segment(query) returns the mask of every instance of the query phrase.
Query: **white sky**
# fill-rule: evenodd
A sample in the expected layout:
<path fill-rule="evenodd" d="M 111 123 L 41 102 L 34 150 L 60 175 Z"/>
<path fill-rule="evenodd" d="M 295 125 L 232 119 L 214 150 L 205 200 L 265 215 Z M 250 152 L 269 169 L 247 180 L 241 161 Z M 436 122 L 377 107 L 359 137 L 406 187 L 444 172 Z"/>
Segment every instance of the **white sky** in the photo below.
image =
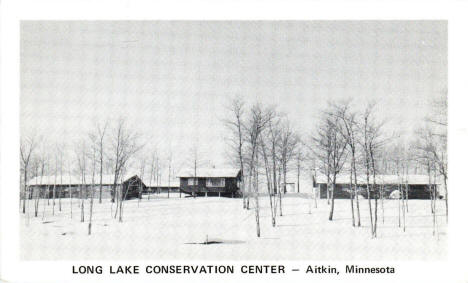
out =
<path fill-rule="evenodd" d="M 225 131 L 220 120 L 225 117 L 225 106 L 231 96 L 242 95 L 248 100 L 277 105 L 288 115 L 294 127 L 304 134 L 309 134 L 317 123 L 318 113 L 330 100 L 352 98 L 358 106 L 371 99 L 379 103 L 379 117 L 389 121 L 387 129 L 411 133 L 419 126 L 422 118 L 428 114 L 431 99 L 447 95 L 447 25 L 445 21 L 384 22 L 362 21 L 327 21 L 307 22 L 297 21 L 253 22 L 160 22 L 156 21 L 112 22 L 22 22 L 21 30 L 21 133 L 47 135 L 52 142 L 58 141 L 71 143 L 88 132 L 94 122 L 124 116 L 149 139 L 158 144 L 158 149 L 166 158 L 171 150 L 176 163 L 183 164 L 190 148 L 198 140 L 201 158 L 221 168 L 226 161 Z"/>

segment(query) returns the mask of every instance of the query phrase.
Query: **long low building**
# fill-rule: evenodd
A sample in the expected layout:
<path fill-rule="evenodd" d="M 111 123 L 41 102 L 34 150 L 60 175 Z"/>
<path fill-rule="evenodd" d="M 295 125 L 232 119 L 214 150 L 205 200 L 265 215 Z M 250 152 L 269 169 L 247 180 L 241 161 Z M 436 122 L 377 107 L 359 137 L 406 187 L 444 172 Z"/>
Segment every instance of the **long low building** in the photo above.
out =
<path fill-rule="evenodd" d="M 143 183 L 146 185 L 146 189 L 142 192 L 145 194 L 160 193 L 165 193 L 170 192 L 175 193 L 180 191 L 179 180 L 180 179 L 175 178 L 171 178 L 171 179 L 162 177 L 156 178 L 157 177 L 153 175 L 151 179 L 150 177 L 145 175 L 142 178 Z"/>
<path fill-rule="evenodd" d="M 99 194 L 100 180 L 100 175 L 95 175 L 93 180 L 93 175 L 79 176 L 70 176 L 66 175 L 58 176 L 52 175 L 54 176 L 38 176 L 31 179 L 27 182 L 29 188 L 29 198 L 37 197 L 46 198 L 53 198 L 55 193 L 55 198 L 64 197 L 80 197 L 80 194 L 84 194 L 84 197 L 90 197 L 92 193 L 91 189 L 94 185 L 94 197 L 97 198 Z M 130 199 L 140 197 L 142 191 L 146 190 L 146 186 L 136 174 L 127 174 L 116 181 L 116 185 L 122 188 L 121 199 Z M 112 188 L 114 185 L 114 175 L 102 175 L 102 186 L 103 198 L 108 198 L 112 196 Z"/>
<path fill-rule="evenodd" d="M 408 185 L 408 199 L 430 199 L 431 197 L 430 183 L 434 189 L 434 185 L 438 193 L 440 190 L 440 181 L 429 180 L 429 176 L 425 175 L 409 175 L 405 176 L 391 175 L 376 175 L 375 182 L 377 186 L 383 188 L 384 198 L 398 198 L 399 194 L 399 186 L 403 184 L 403 189 L 406 194 L 406 185 Z M 336 183 L 334 191 L 334 198 L 339 199 L 349 199 L 352 190 L 350 190 L 350 175 L 339 175 L 336 179 Z M 320 191 L 320 198 L 326 198 L 329 196 L 331 188 L 331 183 L 325 175 L 320 175 L 315 178 L 314 187 L 318 187 Z M 359 194 L 367 199 L 367 175 L 358 175 L 357 177 L 358 193 Z M 373 176 L 371 176 L 369 181 L 372 186 L 374 182 Z M 371 191 L 371 198 L 375 197 Z"/>

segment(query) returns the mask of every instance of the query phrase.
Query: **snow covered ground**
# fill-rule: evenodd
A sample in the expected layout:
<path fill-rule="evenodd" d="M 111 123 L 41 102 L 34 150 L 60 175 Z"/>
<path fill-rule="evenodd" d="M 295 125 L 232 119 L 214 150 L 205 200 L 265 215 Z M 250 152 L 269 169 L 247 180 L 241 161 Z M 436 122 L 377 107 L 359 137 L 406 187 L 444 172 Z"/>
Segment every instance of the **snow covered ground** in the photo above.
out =
<path fill-rule="evenodd" d="M 42 219 L 44 200 L 41 201 L 39 217 L 35 218 L 32 213 L 21 216 L 21 259 L 26 260 L 80 260 L 91 259 L 122 260 L 166 260 L 170 259 L 189 260 L 438 260 L 445 259 L 447 252 L 447 226 L 445 221 L 443 201 L 438 201 L 438 236 L 432 236 L 432 219 L 429 200 L 410 200 L 406 221 L 407 229 L 398 228 L 398 200 L 385 200 L 385 223 L 382 223 L 382 213 L 379 206 L 378 239 L 371 239 L 367 200 L 360 201 L 362 228 L 352 228 L 349 200 L 336 200 L 334 221 L 328 221 L 329 207 L 325 200 L 318 200 L 318 208 L 314 208 L 314 200 L 308 200 L 305 195 L 287 194 L 283 202 L 283 216 L 277 218 L 277 227 L 272 228 L 268 197 L 261 197 L 261 238 L 256 237 L 254 210 L 242 210 L 242 199 L 221 198 L 215 197 L 179 198 L 179 194 L 172 194 L 170 198 L 165 194 L 151 196 L 151 200 L 146 199 L 126 201 L 124 205 L 123 224 L 111 216 L 111 205 L 108 199 L 101 204 L 95 201 L 92 235 L 87 236 L 89 201 L 86 202 L 86 223 L 81 223 L 77 199 L 73 204 L 73 219 L 70 218 L 70 203 L 68 199 L 62 199 L 62 211 L 58 212 L 58 203 L 52 216 L 52 200 L 45 210 L 44 219 Z M 194 244 L 207 240 L 224 243 L 207 245 Z M 33 201 L 28 207 L 33 210 Z"/>

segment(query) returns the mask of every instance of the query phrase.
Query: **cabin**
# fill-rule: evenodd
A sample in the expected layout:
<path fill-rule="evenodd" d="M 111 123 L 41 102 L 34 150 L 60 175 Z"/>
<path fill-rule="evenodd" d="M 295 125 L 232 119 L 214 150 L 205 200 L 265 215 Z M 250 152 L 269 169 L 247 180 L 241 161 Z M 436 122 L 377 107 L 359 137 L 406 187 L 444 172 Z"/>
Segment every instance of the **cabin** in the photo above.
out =
<path fill-rule="evenodd" d="M 29 199 L 36 198 L 50 198 L 48 199 L 57 198 L 82 198 L 90 198 L 94 193 L 94 198 L 98 198 L 100 190 L 100 175 L 95 175 L 93 181 L 93 176 L 89 175 L 83 176 L 71 176 L 67 175 L 57 176 L 52 176 L 38 176 L 31 179 L 27 182 L 29 195 L 28 194 Z M 117 186 L 122 188 L 121 198 L 126 200 L 141 197 L 141 192 L 145 190 L 146 186 L 137 175 L 128 174 L 117 181 Z M 114 175 L 102 175 L 102 198 L 107 199 L 112 197 L 113 192 L 112 188 L 114 185 Z M 94 186 L 94 192 L 90 189 Z"/>
<path fill-rule="evenodd" d="M 408 199 L 431 199 L 429 181 L 429 177 L 426 175 L 409 175 L 404 177 L 395 175 L 376 175 L 376 185 L 382 189 L 384 199 L 385 198 L 399 198 L 399 185 L 403 183 L 403 191 L 406 192 L 406 185 L 408 185 Z M 334 192 L 334 199 L 349 199 L 352 191 L 350 188 L 350 176 L 342 175 L 337 176 Z M 318 187 L 320 192 L 320 198 L 326 199 L 329 194 L 331 189 L 331 185 L 327 185 L 327 176 L 321 175 L 314 178 L 314 187 Z M 368 198 L 367 187 L 367 175 L 357 175 L 358 186 L 357 190 L 358 194 L 365 198 Z M 439 191 L 440 184 L 433 184 L 430 186 L 435 186 L 437 191 Z M 374 199 L 374 194 L 371 190 L 370 197 Z M 370 178 L 370 183 L 374 184 L 372 175 Z M 440 195 L 437 193 L 437 198 Z"/>
<path fill-rule="evenodd" d="M 240 184 L 242 176 L 241 170 L 235 169 L 197 169 L 196 172 L 194 170 L 183 173 L 179 176 L 180 182 L 180 191 L 194 196 L 217 196 L 236 197 L 240 195 Z"/>

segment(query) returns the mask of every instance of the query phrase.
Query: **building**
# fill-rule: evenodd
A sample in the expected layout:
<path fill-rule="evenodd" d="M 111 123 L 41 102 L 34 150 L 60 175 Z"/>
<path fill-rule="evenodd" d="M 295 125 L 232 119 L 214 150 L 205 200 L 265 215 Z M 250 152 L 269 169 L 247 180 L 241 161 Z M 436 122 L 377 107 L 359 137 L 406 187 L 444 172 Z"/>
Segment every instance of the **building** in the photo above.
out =
<path fill-rule="evenodd" d="M 163 176 L 144 176 L 142 179 L 144 184 L 146 185 L 146 189 L 142 192 L 145 194 L 150 194 L 173 193 L 179 193 L 180 191 L 179 180 L 178 178 L 172 178 L 171 176 L 170 180 L 168 177 L 164 178 Z"/>
<path fill-rule="evenodd" d="M 240 194 L 241 171 L 237 169 L 197 169 L 196 173 L 193 171 L 188 171 L 179 175 L 180 183 L 180 190 L 185 193 L 193 195 L 216 196 L 223 196 L 234 197 Z"/>
<path fill-rule="evenodd" d="M 431 199 L 429 184 L 429 177 L 426 175 L 409 175 L 404 177 L 395 175 L 376 175 L 376 182 L 377 186 L 383 186 L 384 198 L 394 198 L 395 195 L 398 196 L 399 187 L 400 183 L 404 185 L 403 190 L 406 190 L 406 183 L 408 186 L 408 199 Z M 338 175 L 336 181 L 336 185 L 334 191 L 334 199 L 350 199 L 350 175 Z M 315 178 L 314 187 L 318 187 L 320 191 L 320 198 L 327 198 L 327 176 L 321 175 Z M 358 189 L 358 194 L 366 198 L 368 197 L 366 187 L 367 183 L 367 179 L 366 175 L 358 175 L 357 178 Z M 431 185 L 436 186 L 436 190 L 439 191 L 440 184 Z M 370 184 L 373 184 L 373 178 L 371 175 L 370 180 Z M 375 197 L 371 191 L 371 198 Z M 328 190 L 331 190 L 331 185 L 329 185 Z"/>
<path fill-rule="evenodd" d="M 94 199 L 99 197 L 100 176 L 95 174 L 94 181 L 92 175 L 80 176 L 71 176 L 67 175 L 57 176 L 52 176 L 38 176 L 30 179 L 27 184 L 29 189 L 29 198 L 33 198 L 37 197 L 42 198 L 53 198 L 55 193 L 55 198 L 63 198 L 74 197 L 79 198 L 83 197 L 86 198 L 90 197 L 93 193 L 91 189 L 94 185 Z M 117 187 L 122 188 L 121 195 L 122 199 L 129 199 L 141 197 L 141 192 L 146 190 L 146 186 L 136 174 L 128 174 L 118 180 L 117 181 Z M 110 198 L 112 195 L 112 188 L 114 184 L 114 175 L 102 175 L 102 198 Z"/>
<path fill-rule="evenodd" d="M 165 193 L 176 193 L 180 192 L 179 180 L 175 180 L 171 182 L 162 182 L 158 184 L 151 183 L 151 185 L 146 185 L 149 184 L 145 181 L 146 186 L 146 190 L 143 192 L 146 194 L 150 193 L 148 194 L 158 193 L 156 194 Z"/>

